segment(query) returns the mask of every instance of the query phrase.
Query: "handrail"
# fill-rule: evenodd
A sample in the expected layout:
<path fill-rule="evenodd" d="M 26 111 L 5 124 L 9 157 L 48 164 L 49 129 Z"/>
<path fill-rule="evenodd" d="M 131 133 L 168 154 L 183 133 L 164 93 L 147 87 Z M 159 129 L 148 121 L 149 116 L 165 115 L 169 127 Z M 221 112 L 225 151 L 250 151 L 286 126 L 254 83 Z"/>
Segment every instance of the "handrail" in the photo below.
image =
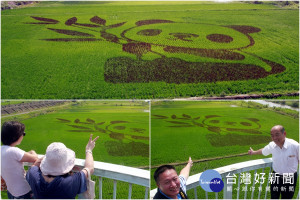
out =
<path fill-rule="evenodd" d="M 147 187 L 149 187 L 150 183 L 149 184 L 150 178 L 150 171 L 145 170 L 136 168 L 119 165 L 96 161 L 94 161 L 94 171 L 93 175 L 112 179 L 131 183 Z M 81 159 L 76 159 L 75 162 L 75 166 L 82 167 L 84 166 L 85 160 Z"/>
<path fill-rule="evenodd" d="M 234 173 L 239 173 L 246 172 L 246 171 L 258 169 L 271 166 L 272 162 L 272 158 L 264 158 L 266 159 L 261 159 L 248 161 L 239 163 L 237 163 L 214 169 L 215 170 L 219 172 L 222 178 L 226 178 L 226 176 L 229 172 Z M 199 180 L 202 173 L 198 173 L 200 174 L 193 175 L 188 178 L 187 183 L 187 190 L 194 188 L 198 186 L 199 186 Z"/>

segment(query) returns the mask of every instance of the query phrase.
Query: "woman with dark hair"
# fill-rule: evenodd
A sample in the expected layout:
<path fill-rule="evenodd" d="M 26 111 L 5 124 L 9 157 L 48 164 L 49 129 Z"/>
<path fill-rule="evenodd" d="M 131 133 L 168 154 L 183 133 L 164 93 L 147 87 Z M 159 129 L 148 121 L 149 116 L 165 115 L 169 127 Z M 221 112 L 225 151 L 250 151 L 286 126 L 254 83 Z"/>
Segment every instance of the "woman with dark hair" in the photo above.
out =
<path fill-rule="evenodd" d="M 23 162 L 35 162 L 38 158 L 37 154 L 33 150 L 26 152 L 15 146 L 21 144 L 21 143 L 25 134 L 25 125 L 19 122 L 15 121 L 9 121 L 2 124 L 1 135 L 1 140 L 2 144 L 1 149 L 1 176 L 5 181 L 7 186 L 7 190 L 8 198 L 12 199 L 16 198 L 17 199 L 26 199 L 33 198 L 33 194 L 30 187 L 25 178 L 25 172 Z"/>

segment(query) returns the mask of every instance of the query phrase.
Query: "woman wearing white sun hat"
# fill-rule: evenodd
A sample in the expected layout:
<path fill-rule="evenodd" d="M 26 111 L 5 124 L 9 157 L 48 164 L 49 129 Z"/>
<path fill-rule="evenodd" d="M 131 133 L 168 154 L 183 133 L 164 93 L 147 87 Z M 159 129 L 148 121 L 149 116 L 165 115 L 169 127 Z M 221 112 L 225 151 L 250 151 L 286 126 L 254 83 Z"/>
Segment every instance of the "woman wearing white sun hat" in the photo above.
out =
<path fill-rule="evenodd" d="M 88 143 L 86 146 L 86 156 L 84 169 L 77 173 L 72 174 L 68 174 L 73 168 L 75 164 L 75 152 L 68 148 L 62 143 L 56 142 L 52 143 L 48 146 L 46 151 L 46 155 L 34 164 L 29 170 L 26 176 L 26 178 L 34 194 L 35 198 L 40 199 L 73 199 L 77 196 L 75 195 L 85 192 L 87 189 L 86 183 L 88 174 L 87 170 L 89 170 L 92 175 L 94 171 L 94 162 L 92 152 L 95 146 L 95 141 L 100 137 L 98 136 L 93 140 L 91 135 Z"/>

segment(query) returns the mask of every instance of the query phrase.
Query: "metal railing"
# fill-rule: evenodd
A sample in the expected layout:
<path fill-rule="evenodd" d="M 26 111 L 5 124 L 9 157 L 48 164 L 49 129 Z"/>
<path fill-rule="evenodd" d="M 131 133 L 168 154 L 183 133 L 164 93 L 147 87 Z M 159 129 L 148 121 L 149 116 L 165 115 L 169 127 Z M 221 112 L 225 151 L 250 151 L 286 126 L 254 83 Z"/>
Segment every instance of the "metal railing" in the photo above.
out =
<path fill-rule="evenodd" d="M 118 181 L 120 181 L 125 182 L 129 184 L 128 191 L 128 199 L 131 199 L 132 195 L 132 185 L 134 184 L 145 187 L 144 195 L 143 193 L 145 199 L 148 199 L 149 194 L 150 182 L 150 171 L 136 168 L 119 165 L 102 162 L 94 161 L 94 171 L 93 176 L 97 176 L 99 181 L 95 187 L 98 187 L 99 191 L 99 199 L 103 199 L 103 178 L 113 179 L 113 193 L 111 198 L 116 199 L 117 195 L 117 185 Z M 76 159 L 75 162 L 75 167 L 78 168 L 83 168 L 84 166 L 85 160 L 81 159 Z M 32 163 L 24 163 L 25 166 L 31 166 Z M 80 197 L 82 195 L 79 195 L 79 199 Z M 43 155 L 39 155 L 39 157 L 41 156 Z"/>
<path fill-rule="evenodd" d="M 241 173 L 246 173 L 254 170 L 254 174 L 256 174 L 258 170 L 262 169 L 262 173 L 265 173 L 266 177 L 266 183 L 267 183 L 266 187 L 270 186 L 268 181 L 270 174 L 272 171 L 272 158 L 267 158 L 265 159 L 261 159 L 248 161 L 234 164 L 214 169 L 219 172 L 221 176 L 224 183 L 223 194 L 223 199 L 233 199 L 233 189 L 232 191 L 233 186 L 234 182 L 226 180 L 233 177 L 228 176 L 229 174 L 232 175 L 234 174 L 237 180 L 237 188 L 241 188 Z M 187 191 L 194 190 L 194 196 L 196 200 L 198 198 L 197 189 L 200 187 L 199 180 L 202 173 L 201 173 L 190 176 L 187 181 Z M 265 191 L 264 197 L 261 197 L 261 192 L 262 190 L 258 190 L 258 188 L 262 188 L 263 184 L 259 182 L 259 187 L 257 187 L 258 193 L 258 197 L 254 196 L 254 193 L 256 185 L 255 177 L 252 177 L 252 184 L 249 184 L 251 188 L 251 197 L 248 197 L 248 199 L 267 199 L 268 190 L 264 190 Z M 247 200 L 247 194 L 248 188 L 247 190 L 248 185 L 247 184 L 243 186 L 247 188 L 243 191 L 239 189 L 236 190 L 237 193 L 236 198 L 239 199 L 241 192 L 244 192 L 243 198 Z M 157 189 L 150 190 L 150 197 L 152 200 L 157 190 Z M 300 194 L 295 191 L 294 197 L 296 194 L 298 199 Z M 208 199 L 208 192 L 205 192 L 206 199 Z M 218 193 L 215 193 L 215 198 L 218 199 Z M 268 172 L 265 169 L 270 168 Z M 226 183 L 229 182 L 229 184 Z M 203 191 L 205 190 L 200 190 Z"/>

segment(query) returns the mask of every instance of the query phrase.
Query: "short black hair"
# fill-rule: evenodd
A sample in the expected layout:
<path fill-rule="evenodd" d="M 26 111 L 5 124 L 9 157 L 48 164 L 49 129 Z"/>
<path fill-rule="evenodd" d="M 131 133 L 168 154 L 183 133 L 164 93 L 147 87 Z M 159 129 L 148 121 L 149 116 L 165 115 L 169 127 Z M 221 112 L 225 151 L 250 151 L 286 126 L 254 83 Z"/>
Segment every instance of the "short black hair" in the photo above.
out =
<path fill-rule="evenodd" d="M 285 129 L 282 125 L 281 127 L 281 132 L 284 133 L 285 131 Z"/>
<path fill-rule="evenodd" d="M 1 141 L 3 145 L 10 145 L 15 142 L 24 134 L 25 126 L 24 124 L 17 121 L 7 121 L 9 122 L 4 122 L 2 126 L 1 133 Z"/>
<path fill-rule="evenodd" d="M 168 170 L 172 169 L 176 171 L 174 166 L 170 165 L 163 165 L 159 167 L 158 167 L 154 173 L 154 178 L 157 184 L 158 184 L 159 179 L 159 175 L 166 171 L 167 170 Z"/>

